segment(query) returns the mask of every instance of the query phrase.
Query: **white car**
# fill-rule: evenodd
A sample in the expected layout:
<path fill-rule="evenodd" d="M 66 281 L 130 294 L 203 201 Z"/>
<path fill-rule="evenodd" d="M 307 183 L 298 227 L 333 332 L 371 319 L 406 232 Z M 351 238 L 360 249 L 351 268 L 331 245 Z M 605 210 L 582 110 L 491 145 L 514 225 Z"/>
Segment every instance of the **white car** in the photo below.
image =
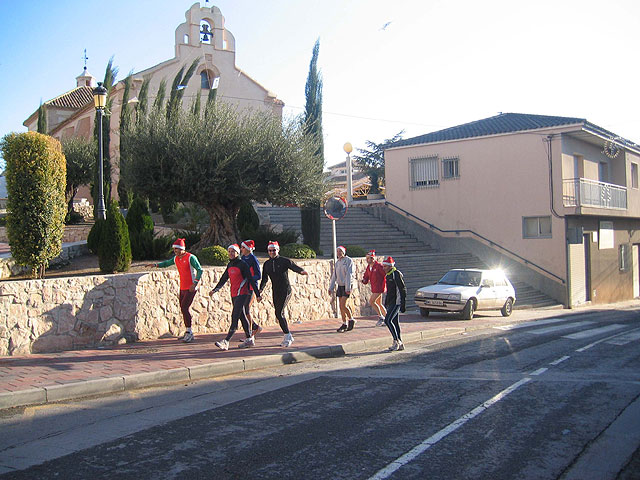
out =
<path fill-rule="evenodd" d="M 511 315 L 516 298 L 514 288 L 501 270 L 461 269 L 452 269 L 443 276 L 436 284 L 421 288 L 416 292 L 415 303 L 419 307 L 422 316 L 428 316 L 431 311 L 452 312 L 461 312 L 463 319 L 472 319 L 475 311 L 484 310 L 500 310 L 504 317 Z"/>

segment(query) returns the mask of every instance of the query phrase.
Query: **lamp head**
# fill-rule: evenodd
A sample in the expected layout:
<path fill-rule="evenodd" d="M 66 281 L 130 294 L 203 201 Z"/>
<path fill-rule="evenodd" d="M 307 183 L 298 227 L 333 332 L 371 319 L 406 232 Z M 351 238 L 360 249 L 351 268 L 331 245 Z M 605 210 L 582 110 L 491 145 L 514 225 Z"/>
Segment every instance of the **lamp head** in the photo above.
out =
<path fill-rule="evenodd" d="M 93 91 L 94 102 L 96 110 L 103 110 L 106 105 L 107 89 L 104 87 L 102 82 L 98 82 L 97 87 Z"/>
<path fill-rule="evenodd" d="M 352 144 L 350 142 L 346 142 L 343 147 L 344 151 L 348 154 L 350 154 L 353 150 Z"/>

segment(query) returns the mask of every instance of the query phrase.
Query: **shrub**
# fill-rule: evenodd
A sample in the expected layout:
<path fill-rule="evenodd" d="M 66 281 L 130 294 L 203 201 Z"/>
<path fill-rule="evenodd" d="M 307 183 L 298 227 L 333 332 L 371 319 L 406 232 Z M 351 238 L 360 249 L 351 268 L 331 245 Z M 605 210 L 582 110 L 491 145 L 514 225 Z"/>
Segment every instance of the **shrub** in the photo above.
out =
<path fill-rule="evenodd" d="M 87 246 L 90 252 L 94 254 L 98 254 L 98 250 L 101 242 L 102 232 L 105 222 L 105 220 L 97 219 L 94 224 L 89 233 L 87 239 Z"/>
<path fill-rule="evenodd" d="M 252 236 L 256 247 L 256 251 L 265 252 L 269 241 L 276 241 L 281 245 L 285 245 L 291 243 L 296 243 L 298 238 L 298 232 L 290 229 L 286 229 L 279 233 L 275 233 L 273 229 L 267 226 L 260 226 Z"/>
<path fill-rule="evenodd" d="M 285 257 L 299 259 L 304 259 L 315 258 L 316 254 L 314 250 L 310 247 L 308 245 L 295 243 L 291 243 L 283 246 L 280 251 L 281 255 Z"/>
<path fill-rule="evenodd" d="M 12 256 L 18 264 L 31 266 L 33 276 L 42 277 L 49 261 L 61 253 L 65 219 L 67 208 L 65 197 L 66 173 L 66 162 L 59 142 L 52 137 L 34 132 L 12 133 L 5 136 L 0 143 L 3 157 L 6 162 L 6 178 L 8 198 L 7 234 L 11 249 Z"/>
<path fill-rule="evenodd" d="M 194 245 L 200 241 L 202 235 L 201 232 L 196 231 L 184 230 L 173 230 L 177 238 L 184 238 L 185 240 L 186 249 L 188 250 Z"/>
<path fill-rule="evenodd" d="M 84 218 L 83 215 L 78 212 L 74 211 L 71 211 L 71 212 L 67 214 L 65 220 L 65 224 L 70 225 L 78 224 L 84 222 Z"/>
<path fill-rule="evenodd" d="M 227 264 L 229 260 L 228 253 L 224 247 L 217 245 L 213 246 L 207 247 L 199 251 L 196 255 L 201 263 L 205 265 L 219 266 L 223 266 Z"/>
<path fill-rule="evenodd" d="M 173 253 L 172 250 L 172 246 L 175 239 L 174 235 L 158 235 L 153 238 L 153 250 L 152 259 L 167 259 L 171 257 Z"/>
<path fill-rule="evenodd" d="M 112 201 L 108 207 L 107 218 L 104 222 L 98 250 L 99 263 L 99 267 L 102 272 L 111 273 L 119 271 L 127 271 L 131 263 L 131 247 L 129 239 L 128 228 L 125 220 L 120 211 L 116 202 Z"/>
<path fill-rule="evenodd" d="M 352 257 L 365 257 L 367 252 L 363 247 L 356 245 L 349 245 L 345 246 L 347 253 L 346 251 L 347 256 Z"/>
<path fill-rule="evenodd" d="M 126 219 L 131 247 L 132 257 L 137 260 L 153 258 L 153 238 L 154 224 L 148 210 L 147 203 L 142 197 L 135 197 L 127 213 Z"/>
<path fill-rule="evenodd" d="M 253 236 L 260 226 L 259 218 L 253 206 L 249 200 L 241 205 L 236 218 L 238 229 L 242 238 L 248 238 Z"/>

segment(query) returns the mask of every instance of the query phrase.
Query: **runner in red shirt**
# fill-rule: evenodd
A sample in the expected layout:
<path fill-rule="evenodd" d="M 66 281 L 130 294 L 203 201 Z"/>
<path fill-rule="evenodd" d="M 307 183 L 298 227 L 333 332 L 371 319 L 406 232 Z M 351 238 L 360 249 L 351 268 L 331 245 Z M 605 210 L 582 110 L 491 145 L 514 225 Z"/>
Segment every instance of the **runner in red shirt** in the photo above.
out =
<path fill-rule="evenodd" d="M 369 303 L 373 310 L 377 313 L 379 318 L 376 326 L 383 326 L 386 313 L 386 310 L 382 302 L 382 295 L 385 291 L 386 283 L 386 274 L 381 264 L 376 259 L 375 250 L 370 250 L 365 257 L 368 264 L 361 283 L 366 284 L 370 283 L 371 287 L 371 295 L 369 299 Z"/>

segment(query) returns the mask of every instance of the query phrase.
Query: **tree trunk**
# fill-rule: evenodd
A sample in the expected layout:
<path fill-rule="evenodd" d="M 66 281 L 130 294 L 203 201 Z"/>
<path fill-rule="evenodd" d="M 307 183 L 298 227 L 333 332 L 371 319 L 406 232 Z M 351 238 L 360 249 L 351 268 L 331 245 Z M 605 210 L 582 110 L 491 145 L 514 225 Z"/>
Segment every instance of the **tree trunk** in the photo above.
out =
<path fill-rule="evenodd" d="M 230 207 L 226 207 L 222 205 L 210 205 L 205 207 L 209 215 L 209 227 L 202 236 L 200 241 L 190 249 L 194 251 L 200 250 L 208 246 L 219 245 L 225 248 L 238 241 L 238 234 L 235 221 L 238 210 L 236 206 Z"/>

